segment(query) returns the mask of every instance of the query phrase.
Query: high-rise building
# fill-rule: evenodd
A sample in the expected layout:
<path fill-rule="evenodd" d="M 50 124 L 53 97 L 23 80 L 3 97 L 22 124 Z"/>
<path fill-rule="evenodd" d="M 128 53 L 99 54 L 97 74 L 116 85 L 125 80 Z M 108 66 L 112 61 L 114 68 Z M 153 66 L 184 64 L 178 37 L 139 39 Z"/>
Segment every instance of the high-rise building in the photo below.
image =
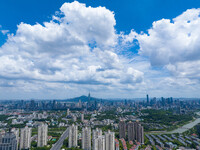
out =
<path fill-rule="evenodd" d="M 115 133 L 113 132 L 107 131 L 109 132 L 105 132 L 105 150 L 115 150 Z"/>
<path fill-rule="evenodd" d="M 53 109 L 57 109 L 57 101 L 55 100 L 53 100 L 53 106 L 52 104 Z"/>
<path fill-rule="evenodd" d="M 98 106 L 97 101 L 97 100 L 95 100 L 95 111 L 97 108 L 97 104 Z"/>
<path fill-rule="evenodd" d="M 81 121 L 84 122 L 84 113 L 81 113 Z"/>
<path fill-rule="evenodd" d="M 102 130 L 98 128 L 97 127 L 94 131 L 93 129 L 92 136 L 92 140 L 93 140 L 99 137 L 100 136 L 102 136 Z"/>
<path fill-rule="evenodd" d="M 147 99 L 147 104 L 149 104 L 149 98 L 148 94 L 146 95 Z"/>
<path fill-rule="evenodd" d="M 0 142 L 0 150 L 17 150 L 17 142 L 15 134 L 12 132 L 10 131 L 6 133 L 2 138 Z"/>
<path fill-rule="evenodd" d="M 70 114 L 70 111 L 68 107 L 67 112 L 67 116 L 71 115 Z"/>
<path fill-rule="evenodd" d="M 15 134 L 17 142 L 17 148 L 18 150 L 19 140 L 19 129 L 15 128 L 12 128 L 11 131 L 12 132 Z"/>
<path fill-rule="evenodd" d="M 127 125 L 128 141 L 134 141 L 135 140 L 135 136 L 134 123 L 130 121 Z"/>
<path fill-rule="evenodd" d="M 105 136 L 101 136 L 103 135 L 99 136 L 94 139 L 93 140 L 93 150 L 105 150 Z"/>
<path fill-rule="evenodd" d="M 29 149 L 31 146 L 31 135 L 32 129 L 27 127 L 26 125 L 26 127 L 21 129 L 20 136 L 20 150 L 23 149 Z"/>
<path fill-rule="evenodd" d="M 136 141 L 141 143 L 142 145 L 144 142 L 144 130 L 142 125 L 141 127 L 141 125 L 137 120 L 135 123 L 134 121 L 134 125 L 135 139 Z"/>
<path fill-rule="evenodd" d="M 89 92 L 88 96 L 88 100 L 87 107 L 90 107 L 91 105 L 91 97 Z"/>
<path fill-rule="evenodd" d="M 72 120 L 73 118 L 73 122 L 76 122 L 77 120 L 76 114 L 75 116 L 74 114 Z"/>
<path fill-rule="evenodd" d="M 47 145 L 48 131 L 48 125 L 47 124 L 43 124 L 39 126 L 38 127 L 38 136 L 37 147 L 42 147 L 46 145 Z"/>
<path fill-rule="evenodd" d="M 90 127 L 86 127 L 82 129 L 82 149 L 85 150 L 91 150 L 91 128 Z"/>
<path fill-rule="evenodd" d="M 137 121 L 136 122 L 132 123 L 134 122 L 129 122 L 127 125 L 128 140 L 131 141 L 137 140 L 136 141 L 141 143 L 142 145 L 144 142 L 144 130 L 142 125 Z M 124 121 L 120 121 L 119 126 L 119 134 L 120 138 L 124 138 L 125 140 L 126 136 L 126 123 Z"/>
<path fill-rule="evenodd" d="M 90 98 L 90 92 L 88 95 L 88 102 L 90 102 L 90 100 L 91 96 Z"/>
<path fill-rule="evenodd" d="M 143 125 L 142 127 L 140 123 L 139 125 L 139 133 L 138 142 L 139 142 L 143 144 L 144 144 L 144 130 Z"/>
<path fill-rule="evenodd" d="M 31 100 L 30 107 L 32 109 L 34 109 L 36 104 L 34 100 Z"/>
<path fill-rule="evenodd" d="M 78 105 L 79 108 L 82 108 L 82 103 L 80 98 Z"/>
<path fill-rule="evenodd" d="M 105 136 L 102 136 L 102 130 L 98 128 L 97 127 L 94 131 L 93 129 L 92 136 L 93 150 L 105 150 Z"/>
<path fill-rule="evenodd" d="M 122 119 L 119 123 L 119 136 L 120 138 L 124 138 L 125 140 L 126 136 L 126 125 L 125 121 L 122 121 Z"/>
<path fill-rule="evenodd" d="M 69 127 L 69 137 L 68 141 L 69 139 L 68 144 L 69 142 L 68 146 L 69 148 L 73 147 L 77 147 L 77 132 L 78 128 L 77 130 L 78 127 L 76 125 L 72 124 L 73 125 Z"/>

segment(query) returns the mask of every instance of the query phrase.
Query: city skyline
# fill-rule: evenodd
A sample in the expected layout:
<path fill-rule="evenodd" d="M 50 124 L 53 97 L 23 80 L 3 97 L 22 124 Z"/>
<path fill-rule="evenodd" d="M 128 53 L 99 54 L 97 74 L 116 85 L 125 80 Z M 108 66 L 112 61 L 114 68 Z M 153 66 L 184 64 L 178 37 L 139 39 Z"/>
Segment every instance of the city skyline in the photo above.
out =
<path fill-rule="evenodd" d="M 66 150 L 70 149 L 95 150 L 136 150 L 140 149 L 147 150 L 158 149 L 162 150 L 169 149 L 200 149 L 200 114 L 199 110 L 200 106 L 200 99 L 185 100 L 177 99 L 171 97 L 158 99 L 154 98 L 152 99 L 146 94 L 146 100 L 141 101 L 123 100 L 111 100 L 95 99 L 89 94 L 83 99 L 77 99 L 73 101 L 60 101 L 54 100 L 50 101 L 44 100 L 37 101 L 33 100 L 27 101 L 23 100 L 13 101 L 1 101 L 0 106 L 0 138 L 0 149 L 7 149 L 16 150 L 20 149 L 43 150 Z"/>
<path fill-rule="evenodd" d="M 200 72 L 198 68 L 200 67 L 200 46 L 199 42 L 200 36 L 200 2 L 195 0 L 178 0 L 175 2 L 171 0 L 162 3 L 158 0 L 143 1 L 127 1 L 126 3 L 120 0 L 114 1 L 109 1 L 102 0 L 101 2 L 91 1 L 57 1 L 29 2 L 22 0 L 15 2 L 11 0 L 4 2 L 0 2 L 0 77 L 0 99 L 65 99 L 85 95 L 90 92 L 96 97 L 103 98 L 141 98 L 148 94 L 152 97 L 171 97 L 200 98 L 200 81 Z M 11 4 L 17 4 L 12 7 Z"/>

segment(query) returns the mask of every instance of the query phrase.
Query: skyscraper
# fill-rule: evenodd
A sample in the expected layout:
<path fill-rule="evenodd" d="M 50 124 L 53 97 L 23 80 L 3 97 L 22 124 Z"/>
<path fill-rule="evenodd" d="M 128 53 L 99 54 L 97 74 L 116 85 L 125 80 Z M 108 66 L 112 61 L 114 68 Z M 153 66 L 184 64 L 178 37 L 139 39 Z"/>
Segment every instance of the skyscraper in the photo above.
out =
<path fill-rule="evenodd" d="M 82 129 L 82 149 L 85 150 L 91 150 L 91 128 L 90 127 L 86 127 Z"/>
<path fill-rule="evenodd" d="M 32 129 L 27 127 L 26 125 L 26 127 L 21 129 L 20 136 L 20 150 L 23 149 L 29 149 L 31 146 L 31 135 Z"/>
<path fill-rule="evenodd" d="M 2 138 L 0 142 L 0 149 L 3 150 L 17 150 L 17 142 L 15 134 L 12 132 L 10 131 L 6 133 Z"/>
<path fill-rule="evenodd" d="M 107 131 L 109 132 L 105 132 L 105 150 L 115 150 L 115 133 L 113 132 Z"/>
<path fill-rule="evenodd" d="M 73 125 L 69 127 L 69 142 L 68 146 L 69 148 L 73 147 L 77 147 L 77 126 L 73 124 L 71 124 Z"/>
<path fill-rule="evenodd" d="M 90 92 L 88 95 L 88 102 L 90 102 L 90 100 L 91 96 L 90 98 Z"/>
<path fill-rule="evenodd" d="M 149 104 L 149 98 L 148 94 L 146 95 L 147 99 L 147 104 Z"/>
<path fill-rule="evenodd" d="M 120 138 L 124 138 L 125 140 L 126 136 L 126 125 L 125 121 L 122 121 L 122 119 L 119 123 L 119 136 Z"/>
<path fill-rule="evenodd" d="M 37 147 L 42 147 L 46 145 L 47 145 L 47 140 L 48 136 L 47 138 L 48 134 L 48 125 L 47 124 L 43 124 L 39 126 L 38 127 L 38 136 Z"/>
<path fill-rule="evenodd" d="M 128 137 L 128 141 L 134 141 L 135 140 L 135 136 L 134 123 L 130 121 L 127 125 Z"/>

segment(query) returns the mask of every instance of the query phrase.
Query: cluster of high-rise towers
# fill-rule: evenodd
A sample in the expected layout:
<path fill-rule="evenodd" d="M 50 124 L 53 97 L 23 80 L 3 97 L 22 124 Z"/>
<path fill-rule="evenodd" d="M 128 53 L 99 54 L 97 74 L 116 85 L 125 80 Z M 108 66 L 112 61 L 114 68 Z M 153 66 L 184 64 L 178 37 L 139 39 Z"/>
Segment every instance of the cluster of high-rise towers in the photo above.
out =
<path fill-rule="evenodd" d="M 30 128 L 26 126 L 26 127 L 21 129 L 20 132 L 20 138 L 19 135 L 19 129 L 13 130 L 15 131 L 10 131 L 6 133 L 5 134 L 4 136 L 0 138 L 0 150 L 17 150 L 18 148 L 18 142 L 19 144 L 19 148 L 20 150 L 25 149 L 30 149 L 31 147 L 31 138 L 32 128 Z M 46 124 L 42 124 L 38 126 L 37 146 L 38 147 L 42 147 L 46 145 L 47 145 L 48 135 L 48 125 Z"/>
<path fill-rule="evenodd" d="M 89 127 L 86 127 L 82 128 L 82 149 L 85 150 L 115 150 L 115 133 L 109 131 L 104 133 L 104 135 L 102 134 L 102 130 L 97 128 L 96 129 L 92 131 L 92 140 L 91 137 L 91 128 Z M 73 125 L 69 127 L 69 139 L 68 146 L 69 148 L 73 147 L 77 147 L 78 146 L 77 141 L 78 131 L 78 127 L 75 125 Z"/>
<path fill-rule="evenodd" d="M 136 141 L 143 144 L 144 142 L 144 131 L 143 127 L 138 121 L 134 122 L 130 122 L 126 123 L 125 121 L 120 121 L 119 124 L 119 135 L 120 139 L 127 139 L 128 137 L 128 141 Z"/>
<path fill-rule="evenodd" d="M 94 129 L 91 134 L 91 128 L 89 127 L 86 127 L 82 128 L 82 149 L 85 150 L 115 150 L 115 133 L 110 131 L 104 133 L 104 135 L 102 134 L 102 130 L 98 128 Z M 119 124 L 119 135 L 120 139 L 128 139 L 128 141 L 134 141 L 138 142 L 142 144 L 144 143 L 144 131 L 143 127 L 138 121 L 134 122 L 130 122 L 126 123 L 125 121 L 120 121 Z M 78 145 L 78 126 L 73 124 L 73 125 L 69 127 L 69 136 L 68 147 L 70 148 L 79 146 Z M 92 134 L 92 138 L 91 140 L 91 136 Z"/>

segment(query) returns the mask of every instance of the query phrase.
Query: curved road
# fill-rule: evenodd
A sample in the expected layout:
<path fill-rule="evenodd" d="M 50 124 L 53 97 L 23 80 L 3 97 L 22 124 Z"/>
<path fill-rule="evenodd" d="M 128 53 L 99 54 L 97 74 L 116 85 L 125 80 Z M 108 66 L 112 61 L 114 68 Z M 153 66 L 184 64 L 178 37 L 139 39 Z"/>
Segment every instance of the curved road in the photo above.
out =
<path fill-rule="evenodd" d="M 64 132 L 59 139 L 53 146 L 50 150 L 60 150 L 63 144 L 63 141 L 67 138 L 69 133 L 68 128 L 64 131 Z"/>

